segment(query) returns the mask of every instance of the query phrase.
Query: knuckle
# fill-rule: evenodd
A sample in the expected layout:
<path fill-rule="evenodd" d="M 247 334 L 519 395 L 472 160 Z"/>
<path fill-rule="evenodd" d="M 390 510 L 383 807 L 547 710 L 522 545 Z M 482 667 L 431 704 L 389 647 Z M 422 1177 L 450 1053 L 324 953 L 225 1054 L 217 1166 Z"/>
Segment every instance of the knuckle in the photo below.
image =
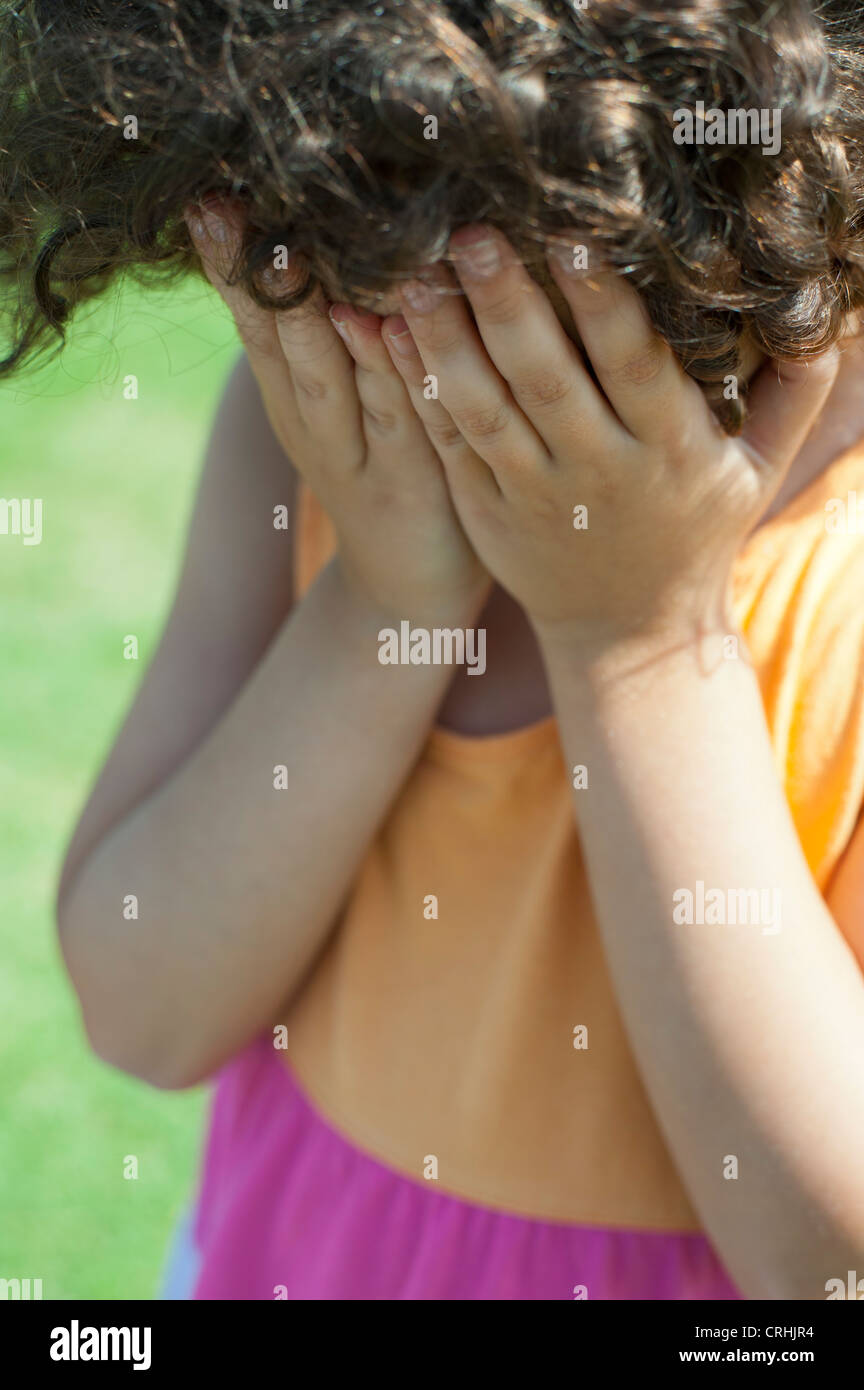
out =
<path fill-rule="evenodd" d="M 278 312 L 275 316 L 277 335 L 288 361 L 296 359 L 299 364 L 314 363 L 327 356 L 338 345 L 333 340 L 337 335 L 330 335 L 320 312 L 303 307 L 296 310 Z"/>
<path fill-rule="evenodd" d="M 549 525 L 558 527 L 562 526 L 566 527 L 570 524 L 571 510 L 558 499 L 544 495 L 539 495 L 535 492 L 531 498 L 531 511 L 536 521 L 545 525 Z"/>
<path fill-rule="evenodd" d="M 260 327 L 239 328 L 239 336 L 242 344 L 251 362 L 274 363 L 285 369 L 287 365 L 278 342 L 273 340 L 273 336 Z"/>
<path fill-rule="evenodd" d="M 451 412 L 462 433 L 484 439 L 493 438 L 506 430 L 510 422 L 510 412 L 505 403 L 497 402 L 488 406 L 468 406 Z"/>
<path fill-rule="evenodd" d="M 520 296 L 509 293 L 498 298 L 492 299 L 482 304 L 482 309 L 478 309 L 478 318 L 494 326 L 510 326 L 519 322 L 522 318 L 524 310 L 524 299 Z"/>
<path fill-rule="evenodd" d="M 558 405 L 570 395 L 573 386 L 563 377 L 547 371 L 530 374 L 511 384 L 515 396 L 520 405 L 530 408 L 540 408 Z"/>
<path fill-rule="evenodd" d="M 649 385 L 659 377 L 667 362 L 668 350 L 660 341 L 649 344 L 625 356 L 609 368 L 609 376 L 616 385 L 639 387 Z"/>
<path fill-rule="evenodd" d="M 321 378 L 302 372 L 298 372 L 295 368 L 291 374 L 293 383 L 298 396 L 310 402 L 320 402 L 327 398 L 329 390 L 327 382 Z"/>
<path fill-rule="evenodd" d="M 425 427 L 428 435 L 433 444 L 443 449 L 451 449 L 464 441 L 462 432 L 452 418 L 448 417 L 425 421 Z"/>
<path fill-rule="evenodd" d="M 369 428 L 378 435 L 386 436 L 395 432 L 399 424 L 398 416 L 392 412 L 369 406 L 364 403 L 362 408 L 364 420 Z"/>
<path fill-rule="evenodd" d="M 428 321 L 411 328 L 418 348 L 422 348 L 441 357 L 445 357 L 459 352 L 464 344 L 464 329 L 460 326 L 455 326 L 449 323 L 437 323 Z"/>

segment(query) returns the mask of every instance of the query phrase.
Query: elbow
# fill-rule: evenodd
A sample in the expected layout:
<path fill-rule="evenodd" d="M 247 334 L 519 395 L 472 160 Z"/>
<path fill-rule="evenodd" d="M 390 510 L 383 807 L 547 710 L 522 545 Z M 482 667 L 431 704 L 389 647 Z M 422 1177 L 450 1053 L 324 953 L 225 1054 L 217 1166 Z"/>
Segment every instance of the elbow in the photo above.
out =
<path fill-rule="evenodd" d="M 58 915 L 60 949 L 77 1002 L 82 1029 L 90 1050 L 102 1063 L 158 1090 L 179 1091 L 191 1089 L 211 1077 L 214 1068 L 192 1052 L 187 1039 L 178 1035 L 178 1029 L 161 1022 L 157 1007 L 146 1008 L 146 991 L 139 988 L 132 997 L 118 989 L 113 981 L 107 978 L 97 963 L 81 957 L 75 947 L 75 935 Z"/>
<path fill-rule="evenodd" d="M 91 1051 L 104 1064 L 155 1089 L 163 1091 L 183 1091 L 191 1089 L 208 1079 L 209 1073 L 207 1069 L 188 1065 L 178 1065 L 176 1058 L 166 1055 L 162 1049 L 158 1054 L 144 1044 L 138 1048 L 129 1046 L 128 1040 L 102 1036 L 82 1012 L 84 1028 Z"/>
<path fill-rule="evenodd" d="M 95 928 L 84 900 L 67 884 L 58 891 L 55 916 L 60 954 L 77 1000 L 83 1032 L 92 1053 L 106 1065 L 161 1091 L 187 1091 L 211 1079 L 227 1058 L 219 1048 L 224 1041 L 221 1030 L 218 1039 L 202 1037 L 194 1031 L 194 1012 L 183 1007 L 175 982 L 149 978 L 146 961 L 115 949 L 112 934 Z"/>
<path fill-rule="evenodd" d="M 211 1070 L 184 1056 L 183 1051 L 164 1035 L 158 1042 L 149 1031 L 141 1035 L 133 1028 L 118 1027 L 98 1009 L 88 1005 L 79 995 L 79 1010 L 83 1029 L 90 1051 L 104 1064 L 155 1089 L 165 1091 L 184 1091 L 201 1084 L 212 1074 Z"/>

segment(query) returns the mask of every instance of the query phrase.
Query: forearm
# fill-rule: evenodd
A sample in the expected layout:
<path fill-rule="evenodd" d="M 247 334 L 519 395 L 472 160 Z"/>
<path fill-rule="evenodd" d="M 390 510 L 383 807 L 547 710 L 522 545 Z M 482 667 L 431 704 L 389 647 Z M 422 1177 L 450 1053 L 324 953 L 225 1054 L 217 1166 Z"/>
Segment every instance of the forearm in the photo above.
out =
<path fill-rule="evenodd" d="M 864 979 L 809 873 L 777 776 L 756 679 L 745 657 L 703 667 L 692 645 L 667 654 L 611 648 L 588 657 L 549 641 L 544 651 L 569 763 L 586 765 L 589 786 L 573 794 L 597 914 L 615 986 L 638 1063 L 676 1162 L 711 1237 L 741 1289 L 751 1297 L 824 1298 L 825 1280 L 864 1266 Z M 759 923 L 741 925 L 678 924 L 687 901 L 672 895 L 701 883 L 728 896 L 731 890 L 768 889 Z M 729 1155 L 738 1159 L 738 1180 L 726 1178 Z"/>
<path fill-rule="evenodd" d="M 381 615 L 352 596 L 336 563 L 330 565 L 290 617 L 232 707 L 179 771 L 113 829 L 83 863 L 66 892 L 60 912 L 61 941 L 94 1047 L 115 1064 L 164 1085 L 186 1084 L 210 1072 L 271 1020 L 326 938 L 368 843 L 417 755 L 452 672 L 443 666 L 381 666 L 377 659 Z M 124 899 L 137 897 L 137 919 L 124 919 Z M 279 766 L 287 768 L 284 791 L 275 786 Z"/>

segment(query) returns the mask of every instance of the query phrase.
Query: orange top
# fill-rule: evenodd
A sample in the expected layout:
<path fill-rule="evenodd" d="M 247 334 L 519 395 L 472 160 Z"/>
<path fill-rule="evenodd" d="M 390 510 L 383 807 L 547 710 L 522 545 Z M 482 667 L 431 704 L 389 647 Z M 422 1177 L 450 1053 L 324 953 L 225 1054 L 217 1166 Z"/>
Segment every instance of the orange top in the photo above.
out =
<path fill-rule="evenodd" d="M 699 1231 L 700 1227 L 653 1115 L 623 1028 L 591 904 L 571 802 L 570 784 L 553 717 L 512 732 L 485 737 L 462 736 L 436 727 L 364 859 L 340 921 L 286 1017 L 288 1050 L 283 1055 L 318 1110 L 352 1142 L 400 1173 L 422 1180 L 427 1158 L 438 1158 L 438 1187 L 469 1201 L 540 1219 L 650 1230 Z M 760 682 L 779 773 L 808 862 L 823 891 L 853 831 L 864 798 L 864 440 L 747 540 L 736 564 L 733 596 Z M 302 593 L 335 549 L 332 524 L 307 488 L 300 488 L 297 546 L 297 592 Z M 853 503 L 845 533 L 826 527 L 826 502 Z M 589 1048 L 574 1048 L 574 1027 L 587 1024 Z M 438 897 L 438 919 L 423 914 L 427 894 Z M 856 531 L 852 518 L 856 489 L 863 514 Z"/>

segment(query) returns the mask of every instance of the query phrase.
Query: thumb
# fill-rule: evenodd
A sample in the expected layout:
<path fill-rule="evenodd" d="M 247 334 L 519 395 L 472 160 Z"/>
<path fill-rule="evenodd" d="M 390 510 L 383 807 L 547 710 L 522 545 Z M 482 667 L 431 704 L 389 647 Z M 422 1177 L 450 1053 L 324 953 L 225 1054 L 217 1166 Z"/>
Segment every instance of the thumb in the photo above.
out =
<path fill-rule="evenodd" d="M 815 358 L 792 360 L 770 359 L 762 366 L 750 388 L 748 421 L 739 441 L 766 473 L 777 473 L 776 484 L 801 448 L 827 399 L 835 382 L 840 363 L 840 353 L 835 346 Z"/>

